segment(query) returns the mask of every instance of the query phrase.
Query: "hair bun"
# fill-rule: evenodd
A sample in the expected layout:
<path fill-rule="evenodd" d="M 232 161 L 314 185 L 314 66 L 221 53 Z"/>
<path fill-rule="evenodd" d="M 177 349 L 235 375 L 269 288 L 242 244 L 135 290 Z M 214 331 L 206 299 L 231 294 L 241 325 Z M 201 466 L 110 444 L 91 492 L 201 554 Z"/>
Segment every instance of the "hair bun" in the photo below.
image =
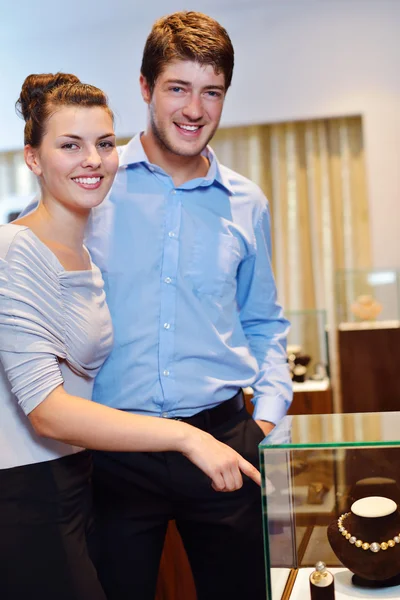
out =
<path fill-rule="evenodd" d="M 37 105 L 42 102 L 45 95 L 53 89 L 66 84 L 74 85 L 81 82 L 75 75 L 62 73 L 55 74 L 30 74 L 25 80 L 22 86 L 21 92 L 16 104 L 17 112 L 27 121 L 32 115 Z"/>

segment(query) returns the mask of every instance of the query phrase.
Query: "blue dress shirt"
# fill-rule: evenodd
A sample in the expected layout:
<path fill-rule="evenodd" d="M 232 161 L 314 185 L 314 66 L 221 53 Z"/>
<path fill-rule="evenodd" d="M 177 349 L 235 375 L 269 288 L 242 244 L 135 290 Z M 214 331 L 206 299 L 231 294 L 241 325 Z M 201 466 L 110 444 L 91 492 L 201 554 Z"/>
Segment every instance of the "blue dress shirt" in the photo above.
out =
<path fill-rule="evenodd" d="M 96 379 L 93 399 L 99 403 L 135 413 L 166 417 L 187 416 L 215 406 L 234 395 L 240 387 L 252 386 L 254 390 L 255 418 L 276 422 L 286 413 L 291 401 L 292 389 L 286 357 L 286 341 L 289 325 L 276 298 L 276 289 L 270 262 L 270 220 L 268 204 L 260 189 L 252 182 L 219 164 L 211 149 L 206 150 L 210 165 L 207 175 L 175 187 L 171 177 L 159 167 L 148 162 L 139 134 L 120 150 L 120 166 L 113 188 L 105 201 L 92 212 L 86 241 L 93 259 L 103 273 L 107 299 L 114 326 L 115 346 Z"/>

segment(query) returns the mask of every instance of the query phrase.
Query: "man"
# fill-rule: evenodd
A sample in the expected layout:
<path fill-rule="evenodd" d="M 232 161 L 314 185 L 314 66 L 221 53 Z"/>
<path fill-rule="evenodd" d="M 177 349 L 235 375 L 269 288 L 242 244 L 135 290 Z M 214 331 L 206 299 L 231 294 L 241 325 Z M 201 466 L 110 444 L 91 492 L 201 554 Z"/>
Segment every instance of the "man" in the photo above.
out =
<path fill-rule="evenodd" d="M 286 412 L 291 400 L 291 385 L 286 361 L 285 342 L 288 326 L 277 300 L 270 259 L 270 216 L 267 202 L 258 186 L 219 164 L 208 145 L 218 126 L 225 98 L 232 77 L 234 54 L 227 32 L 214 20 L 197 12 L 179 12 L 156 21 L 144 48 L 140 79 L 141 92 L 149 110 L 146 131 L 132 139 L 121 151 L 119 172 L 109 199 L 93 213 L 87 244 L 104 275 L 107 297 L 115 328 L 115 348 L 96 381 L 94 400 L 120 409 L 158 417 L 182 419 L 208 431 L 257 465 L 257 445 Z M 263 600 L 265 596 L 260 490 L 246 477 L 242 489 L 228 494 L 216 493 L 205 476 L 183 456 L 172 453 L 96 453 L 94 479 L 96 515 L 99 538 L 99 575 L 109 600 L 153 600 L 159 563 L 168 521 L 175 518 L 191 563 L 199 600 Z M 244 409 L 241 388 L 254 386 L 254 421 Z"/>

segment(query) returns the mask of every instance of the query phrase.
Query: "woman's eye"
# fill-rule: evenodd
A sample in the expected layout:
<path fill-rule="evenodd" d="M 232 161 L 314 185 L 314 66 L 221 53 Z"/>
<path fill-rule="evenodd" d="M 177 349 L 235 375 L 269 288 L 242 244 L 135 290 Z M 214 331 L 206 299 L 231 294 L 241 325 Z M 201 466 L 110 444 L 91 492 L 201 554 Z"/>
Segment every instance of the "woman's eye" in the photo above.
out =
<path fill-rule="evenodd" d="M 115 146 L 114 142 L 110 141 L 103 141 L 99 143 L 99 147 L 102 149 L 110 149 L 115 147 Z"/>

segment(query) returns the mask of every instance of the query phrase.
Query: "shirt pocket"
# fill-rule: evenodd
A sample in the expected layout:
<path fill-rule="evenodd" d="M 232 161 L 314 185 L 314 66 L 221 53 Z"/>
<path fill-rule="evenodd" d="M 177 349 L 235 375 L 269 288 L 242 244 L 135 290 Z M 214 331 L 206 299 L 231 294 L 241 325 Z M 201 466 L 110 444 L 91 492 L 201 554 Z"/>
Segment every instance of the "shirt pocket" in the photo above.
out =
<path fill-rule="evenodd" d="M 239 241 L 232 235 L 221 233 L 217 233 L 212 236 L 206 235 L 201 231 L 197 230 L 195 236 L 188 268 L 187 274 L 192 283 L 195 290 L 198 294 L 210 295 L 220 297 L 226 294 L 230 290 L 236 290 L 236 275 L 241 258 Z"/>

